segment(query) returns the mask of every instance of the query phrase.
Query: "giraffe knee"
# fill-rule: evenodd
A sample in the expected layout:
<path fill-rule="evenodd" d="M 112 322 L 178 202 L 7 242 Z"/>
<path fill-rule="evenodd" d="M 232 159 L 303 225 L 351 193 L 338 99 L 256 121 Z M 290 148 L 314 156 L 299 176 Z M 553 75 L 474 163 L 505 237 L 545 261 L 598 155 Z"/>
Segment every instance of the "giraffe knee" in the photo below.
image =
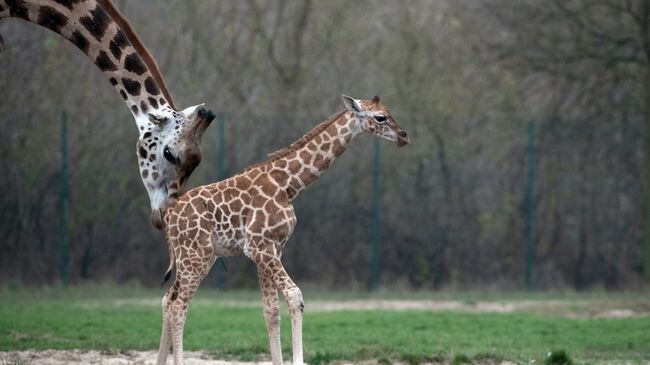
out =
<path fill-rule="evenodd" d="M 175 301 L 178 297 L 178 291 L 173 289 L 171 289 L 163 298 L 163 304 L 164 306 L 166 302 L 168 305 Z"/>
<path fill-rule="evenodd" d="M 180 281 L 176 280 L 169 289 L 165 297 L 169 300 L 170 303 L 176 301 L 177 297 L 178 298 L 180 286 Z"/>
<path fill-rule="evenodd" d="M 279 307 L 274 308 L 264 309 L 264 316 L 268 327 L 274 327 L 280 324 L 280 311 Z"/>
<path fill-rule="evenodd" d="M 265 316 L 269 318 L 279 318 L 280 316 L 280 311 L 279 307 L 274 307 L 276 308 L 270 308 L 265 310 Z"/>
<path fill-rule="evenodd" d="M 300 289 L 296 287 L 296 288 L 289 292 L 288 304 L 290 311 L 295 312 L 299 311 L 302 313 L 304 309 L 304 303 L 302 294 Z"/>

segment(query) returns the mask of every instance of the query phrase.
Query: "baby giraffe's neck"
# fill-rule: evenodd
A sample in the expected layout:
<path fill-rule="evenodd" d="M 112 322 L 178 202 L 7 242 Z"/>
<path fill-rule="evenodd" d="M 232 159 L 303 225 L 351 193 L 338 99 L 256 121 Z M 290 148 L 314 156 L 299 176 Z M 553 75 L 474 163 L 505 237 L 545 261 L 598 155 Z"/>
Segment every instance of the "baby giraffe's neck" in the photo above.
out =
<path fill-rule="evenodd" d="M 361 133 L 358 120 L 349 112 L 343 112 L 331 120 L 318 125 L 306 135 L 294 143 L 285 155 L 271 162 L 271 167 L 269 171 L 278 184 L 285 189 L 290 201 L 317 180 L 347 148 L 353 139 Z"/>

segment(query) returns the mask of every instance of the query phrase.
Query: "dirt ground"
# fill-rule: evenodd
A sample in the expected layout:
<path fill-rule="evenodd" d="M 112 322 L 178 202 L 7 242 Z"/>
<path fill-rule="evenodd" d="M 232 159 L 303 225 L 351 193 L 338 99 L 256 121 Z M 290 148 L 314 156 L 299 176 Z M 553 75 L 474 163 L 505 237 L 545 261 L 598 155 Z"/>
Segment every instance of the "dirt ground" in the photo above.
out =
<path fill-rule="evenodd" d="M 527 300 L 501 301 L 483 301 L 469 302 L 453 300 L 431 300 L 421 299 L 401 300 L 365 299 L 363 300 L 306 300 L 305 310 L 311 312 L 350 310 L 378 310 L 401 311 L 417 310 L 424 311 L 452 311 L 482 313 L 508 313 L 521 312 L 572 318 L 620 318 L 644 316 L 650 316 L 650 301 L 644 299 L 619 301 L 611 300 Z M 144 299 L 113 300 L 112 306 L 131 305 L 160 306 L 160 298 Z M 241 308 L 261 307 L 261 301 L 218 300 L 218 306 Z M 193 301 L 192 306 L 209 305 L 215 305 L 214 301 L 202 298 Z M 93 302 L 79 305 L 86 306 L 93 306 Z M 107 304 L 103 300 L 102 305 Z"/>
<path fill-rule="evenodd" d="M 373 310 L 406 311 L 412 310 L 427 311 L 451 311 L 481 313 L 507 313 L 522 312 L 570 318 L 620 318 L 644 316 L 650 316 L 650 302 L 646 300 L 609 301 L 597 300 L 545 300 L 485 301 L 469 302 L 449 300 L 426 300 L 422 299 L 410 300 L 387 300 L 372 299 L 368 300 L 327 300 L 305 301 L 305 311 L 312 312 L 350 310 Z M 261 303 L 254 301 L 219 301 L 220 305 L 230 307 L 261 307 Z M 200 299 L 193 305 L 210 305 L 210 300 Z M 151 300 L 151 305 L 159 305 L 159 299 Z"/>
<path fill-rule="evenodd" d="M 96 365 L 153 365 L 156 361 L 157 352 L 153 351 L 125 351 L 118 353 L 109 353 L 91 350 L 49 350 L 45 351 L 32 351 L 0 352 L 0 364 L 5 365 L 85 365 L 89 364 Z M 202 352 L 184 352 L 184 360 L 186 365 L 271 365 L 271 361 L 265 362 L 246 362 L 215 360 L 211 359 Z M 506 361 L 495 365 L 515 365 L 515 363 Z M 170 356 L 167 361 L 168 364 L 173 364 L 173 360 Z M 336 363 L 339 365 L 351 365 L 351 363 Z M 373 361 L 368 361 L 367 364 L 377 364 Z"/>
<path fill-rule="evenodd" d="M 83 365 L 89 364 L 96 365 L 152 365 L 156 363 L 157 351 L 122 351 L 118 353 L 90 350 L 48 350 L 44 351 L 30 351 L 0 352 L 0 364 L 5 365 Z M 217 360 L 213 360 L 201 352 L 184 352 L 185 365 L 271 365 L 271 362 L 248 363 L 242 362 Z M 169 365 L 173 363 L 171 356 L 168 360 Z"/>
<path fill-rule="evenodd" d="M 429 300 L 361 300 L 359 301 L 325 301 L 312 303 L 309 309 L 315 311 L 358 310 L 395 310 L 399 311 L 410 310 L 475 312 L 486 313 L 504 313 L 523 312 L 541 314 L 571 318 L 618 318 L 644 316 L 650 315 L 650 305 L 647 301 L 631 302 L 575 301 L 552 300 L 538 301 L 498 301 L 472 302 Z"/>

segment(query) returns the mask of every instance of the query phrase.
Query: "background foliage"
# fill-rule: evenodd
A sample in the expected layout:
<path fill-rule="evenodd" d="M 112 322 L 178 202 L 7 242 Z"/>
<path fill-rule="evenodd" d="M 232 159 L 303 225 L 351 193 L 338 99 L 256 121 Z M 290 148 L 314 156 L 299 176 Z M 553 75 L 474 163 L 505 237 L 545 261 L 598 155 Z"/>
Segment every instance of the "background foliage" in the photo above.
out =
<path fill-rule="evenodd" d="M 648 159 L 645 144 L 650 117 L 650 3 L 646 0 L 406 1 L 229 1 L 167 0 L 164 6 L 152 6 L 154 1 L 115 1 L 155 56 L 178 105 L 185 107 L 202 102 L 225 117 L 225 168 L 230 175 L 301 136 L 314 125 L 342 108 L 341 93 L 367 99 L 378 93 L 414 141 L 403 150 L 382 143 L 382 285 L 415 288 L 466 287 L 519 287 L 523 284 L 524 196 L 528 121 L 536 123 L 535 146 L 534 284 L 541 288 L 635 288 L 642 282 L 644 265 L 644 203 Z M 0 282 L 52 283 L 58 280 L 57 270 L 60 116 L 63 109 L 69 113 L 71 212 L 70 281 L 136 281 L 155 286 L 168 263 L 164 237 L 149 224 L 148 200 L 137 173 L 135 154 L 136 132 L 127 109 L 92 63 L 62 37 L 31 24 L 11 19 L 0 24 L 6 47 L 0 58 L 0 235 Z M 283 257 L 287 270 L 300 282 L 328 288 L 366 286 L 370 259 L 372 142 L 368 136 L 359 140 L 296 204 L 299 223 Z M 204 159 L 189 183 L 195 186 L 216 180 L 220 136 L 215 125 L 203 137 Z M 226 259 L 229 272 L 222 276 L 225 287 L 256 286 L 253 265 L 243 258 Z"/>

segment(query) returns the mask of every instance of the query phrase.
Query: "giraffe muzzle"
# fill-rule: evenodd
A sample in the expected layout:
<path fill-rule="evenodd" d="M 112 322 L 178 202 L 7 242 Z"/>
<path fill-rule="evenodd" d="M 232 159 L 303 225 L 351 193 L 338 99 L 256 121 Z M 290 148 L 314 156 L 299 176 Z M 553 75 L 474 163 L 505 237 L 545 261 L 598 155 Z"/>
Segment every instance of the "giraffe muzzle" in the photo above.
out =
<path fill-rule="evenodd" d="M 186 133 L 193 138 L 200 140 L 202 135 L 209 126 L 216 116 L 212 111 L 203 107 L 199 107 L 194 115 L 194 118 L 191 120 L 186 128 Z"/>
<path fill-rule="evenodd" d="M 162 209 L 153 209 L 151 215 L 151 221 L 154 227 L 158 229 L 162 229 L 164 225 L 163 222 Z"/>
<path fill-rule="evenodd" d="M 198 117 L 202 120 L 208 123 L 212 122 L 216 116 L 211 110 L 200 107 L 197 113 Z"/>
<path fill-rule="evenodd" d="M 402 131 L 401 131 L 397 133 L 397 139 L 396 143 L 398 147 L 401 147 L 411 143 L 411 141 L 406 132 Z"/>

